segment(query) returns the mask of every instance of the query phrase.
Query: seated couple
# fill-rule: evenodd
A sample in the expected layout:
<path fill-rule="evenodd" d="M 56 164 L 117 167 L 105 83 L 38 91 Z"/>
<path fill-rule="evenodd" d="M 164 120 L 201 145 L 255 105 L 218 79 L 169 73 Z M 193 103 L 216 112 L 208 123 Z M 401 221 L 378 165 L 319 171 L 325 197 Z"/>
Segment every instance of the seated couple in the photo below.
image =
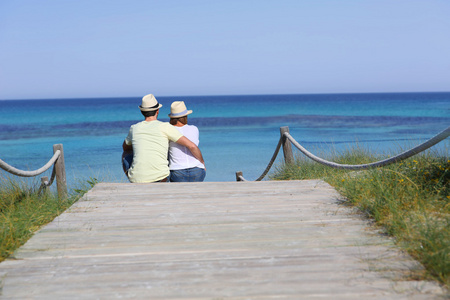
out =
<path fill-rule="evenodd" d="M 198 147 L 199 139 L 199 132 L 196 126 L 187 125 L 187 116 L 193 112 L 187 109 L 183 101 L 176 101 L 171 104 L 170 123 L 158 121 L 159 110 L 162 106 L 153 95 L 149 94 L 142 98 L 142 104 L 138 107 L 146 120 L 131 126 L 128 135 L 123 143 L 122 165 L 125 173 L 130 181 L 134 183 L 159 182 L 184 182 L 203 181 L 206 175 L 204 160 Z"/>

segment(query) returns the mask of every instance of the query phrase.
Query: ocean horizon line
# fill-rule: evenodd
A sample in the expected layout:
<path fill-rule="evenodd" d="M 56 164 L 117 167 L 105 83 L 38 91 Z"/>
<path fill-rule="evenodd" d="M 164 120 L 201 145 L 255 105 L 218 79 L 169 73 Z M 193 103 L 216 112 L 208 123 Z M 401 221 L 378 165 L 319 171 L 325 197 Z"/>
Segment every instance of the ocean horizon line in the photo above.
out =
<path fill-rule="evenodd" d="M 261 93 L 253 94 L 215 94 L 193 95 L 159 95 L 153 94 L 158 98 L 169 98 L 192 97 L 224 97 L 257 96 L 296 96 L 300 95 L 304 96 L 313 95 L 374 95 L 417 94 L 443 94 L 450 93 L 450 89 L 449 91 L 415 91 L 403 92 L 399 91 L 395 92 L 340 92 L 332 93 L 334 92 L 326 93 L 277 93 L 259 94 Z M 130 98 L 134 98 L 141 99 L 144 95 L 139 96 L 107 96 L 77 97 L 45 98 L 28 98 L 6 99 L 0 99 L 0 101 L 47 101 L 70 100 L 77 100 L 104 99 L 117 99 Z"/>

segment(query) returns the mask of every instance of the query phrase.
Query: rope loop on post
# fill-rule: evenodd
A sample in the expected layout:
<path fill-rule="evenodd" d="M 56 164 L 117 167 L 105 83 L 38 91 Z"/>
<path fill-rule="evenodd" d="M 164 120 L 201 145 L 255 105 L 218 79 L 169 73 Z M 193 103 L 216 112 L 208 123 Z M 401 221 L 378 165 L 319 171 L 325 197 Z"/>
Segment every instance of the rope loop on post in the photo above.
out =
<path fill-rule="evenodd" d="M 381 167 L 385 166 L 404 160 L 428 149 L 450 136 L 450 126 L 438 134 L 427 141 L 407 151 L 401 153 L 393 157 L 379 161 L 367 164 L 355 165 L 340 164 L 326 160 L 316 156 L 307 150 L 296 141 L 290 134 L 288 130 L 283 131 L 275 151 L 268 165 L 262 174 L 256 181 L 261 181 L 267 174 L 272 166 L 285 139 L 287 139 L 298 149 L 309 158 L 317 162 L 330 167 L 335 168 L 353 170 L 358 170 Z M 236 181 L 248 181 L 243 176 L 242 172 L 236 172 Z"/>
<path fill-rule="evenodd" d="M 63 199 L 67 197 L 67 186 L 66 181 L 64 161 L 63 146 L 62 144 L 54 144 L 53 147 L 53 156 L 45 165 L 38 169 L 31 171 L 26 171 L 18 169 L 8 164 L 0 159 L 0 168 L 11 174 L 18 176 L 25 177 L 34 177 L 41 174 L 46 171 L 52 166 L 53 166 L 52 174 L 50 180 L 46 177 L 41 178 L 41 184 L 39 188 L 38 193 L 40 193 L 52 184 L 55 178 L 57 182 L 58 198 Z"/>
<path fill-rule="evenodd" d="M 36 170 L 32 171 L 27 171 L 21 170 L 11 166 L 2 160 L 0 158 L 0 167 L 4 170 L 14 175 L 24 177 L 33 177 L 41 174 L 49 169 L 56 161 L 59 158 L 61 151 L 57 150 L 54 154 L 52 158 L 42 167 Z"/>
<path fill-rule="evenodd" d="M 284 139 L 283 136 L 281 136 L 278 142 L 277 146 L 271 159 L 269 163 L 264 171 L 255 181 L 261 181 L 267 174 L 271 168 L 276 159 L 277 156 L 279 152 Z M 236 172 L 236 180 L 239 181 L 248 181 L 243 176 L 242 172 Z"/>
<path fill-rule="evenodd" d="M 44 183 L 47 187 L 51 186 L 55 178 L 56 174 L 56 169 L 54 165 L 53 167 L 51 177 L 49 181 L 45 181 Z"/>
<path fill-rule="evenodd" d="M 353 170 L 358 170 L 381 167 L 385 166 L 404 160 L 425 150 L 431 147 L 445 139 L 450 135 L 450 127 L 449 127 L 427 141 L 409 150 L 399 154 L 393 157 L 376 162 L 371 163 L 367 164 L 355 165 L 340 164 L 333 162 L 325 160 L 316 156 L 307 150 L 302 146 L 288 133 L 284 133 L 284 136 L 290 140 L 292 144 L 298 148 L 301 152 L 311 159 L 317 162 L 330 167 L 335 168 Z"/>

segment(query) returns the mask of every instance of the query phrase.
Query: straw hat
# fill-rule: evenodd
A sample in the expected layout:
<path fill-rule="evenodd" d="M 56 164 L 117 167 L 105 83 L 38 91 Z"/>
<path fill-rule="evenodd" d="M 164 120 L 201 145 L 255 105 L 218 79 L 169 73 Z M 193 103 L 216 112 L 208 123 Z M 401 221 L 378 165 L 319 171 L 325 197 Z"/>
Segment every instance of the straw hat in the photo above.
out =
<path fill-rule="evenodd" d="M 186 116 L 192 113 L 194 111 L 190 110 L 187 110 L 184 101 L 174 101 L 171 105 L 171 112 L 168 116 L 171 118 L 178 118 Z"/>
<path fill-rule="evenodd" d="M 143 111 L 154 111 L 162 107 L 162 105 L 158 103 L 158 102 L 154 96 L 153 94 L 148 94 L 142 98 L 142 103 L 139 107 L 140 110 Z"/>

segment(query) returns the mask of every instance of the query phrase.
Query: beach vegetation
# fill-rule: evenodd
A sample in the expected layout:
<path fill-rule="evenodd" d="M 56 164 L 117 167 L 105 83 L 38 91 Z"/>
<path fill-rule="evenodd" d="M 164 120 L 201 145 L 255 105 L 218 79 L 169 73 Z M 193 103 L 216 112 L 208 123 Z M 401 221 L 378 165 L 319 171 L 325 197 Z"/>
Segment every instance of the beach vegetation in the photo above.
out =
<path fill-rule="evenodd" d="M 396 243 L 424 266 L 426 270 L 422 277 L 434 278 L 449 288 L 450 284 L 450 160 L 447 153 L 442 153 L 427 151 L 403 161 L 388 166 L 361 171 L 353 171 L 331 168 L 315 162 L 304 156 L 298 156 L 294 164 L 278 166 L 271 176 L 272 180 L 322 179 L 337 189 L 344 198 L 346 203 L 357 208 L 366 216 L 374 220 L 376 225 L 386 233 L 395 238 Z M 359 148 L 334 154 L 326 159 L 343 164 L 362 164 L 376 161 L 387 157 L 379 157 Z"/>
<path fill-rule="evenodd" d="M 40 228 L 44 225 L 50 222 L 57 216 L 63 212 L 75 202 L 94 185 L 98 181 L 95 179 L 90 179 L 82 187 L 71 190 L 67 198 L 59 199 L 55 191 L 48 189 L 43 190 L 39 188 L 39 184 L 16 177 L 13 178 L 0 175 L 0 261 L 2 261 L 14 253 L 14 251 L 22 245 Z"/>

